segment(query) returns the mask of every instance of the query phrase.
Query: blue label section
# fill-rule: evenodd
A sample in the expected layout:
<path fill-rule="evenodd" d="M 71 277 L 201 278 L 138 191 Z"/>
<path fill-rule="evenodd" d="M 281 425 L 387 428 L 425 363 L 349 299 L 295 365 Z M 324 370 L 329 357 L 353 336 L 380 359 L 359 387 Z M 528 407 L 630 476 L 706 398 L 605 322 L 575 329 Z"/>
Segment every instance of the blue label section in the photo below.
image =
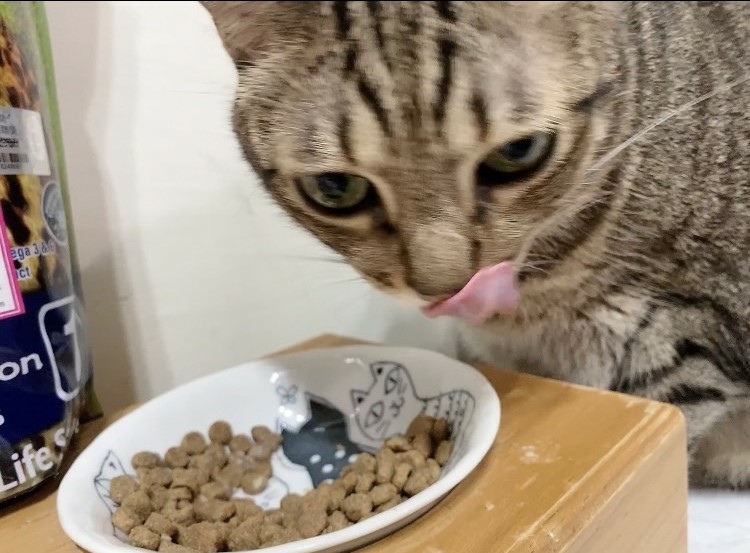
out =
<path fill-rule="evenodd" d="M 82 370 L 77 338 L 80 328 L 80 322 L 76 316 L 73 298 L 52 299 L 46 290 L 23 295 L 27 313 L 23 315 L 0 321 L 0 441 L 12 444 L 63 421 L 65 402 L 74 398 L 80 391 Z"/>

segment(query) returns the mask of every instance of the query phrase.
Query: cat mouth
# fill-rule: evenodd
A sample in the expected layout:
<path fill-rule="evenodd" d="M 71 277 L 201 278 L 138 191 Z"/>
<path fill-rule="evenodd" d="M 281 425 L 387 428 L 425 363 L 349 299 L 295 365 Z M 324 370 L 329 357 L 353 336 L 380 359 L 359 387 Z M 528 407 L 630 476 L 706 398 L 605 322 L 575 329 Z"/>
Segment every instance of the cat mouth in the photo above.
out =
<path fill-rule="evenodd" d="M 511 261 L 504 261 L 495 265 L 484 268 L 477 272 L 462 289 L 452 296 L 433 303 L 422 309 L 424 314 L 430 318 L 435 318 L 445 316 L 455 317 L 467 320 L 474 324 L 480 324 L 497 315 L 511 315 L 515 313 L 520 303 L 520 295 L 518 281 L 518 276 Z"/>

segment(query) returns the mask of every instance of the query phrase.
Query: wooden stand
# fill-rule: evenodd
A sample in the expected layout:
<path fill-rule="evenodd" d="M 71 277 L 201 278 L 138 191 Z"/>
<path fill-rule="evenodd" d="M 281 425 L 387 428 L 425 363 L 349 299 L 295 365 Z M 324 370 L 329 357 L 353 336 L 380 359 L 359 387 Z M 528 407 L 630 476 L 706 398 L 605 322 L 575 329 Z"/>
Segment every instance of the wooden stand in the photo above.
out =
<path fill-rule="evenodd" d="M 647 553 L 687 553 L 687 472 L 685 427 L 681 412 L 669 405 L 479 366 L 500 395 L 502 406 L 501 426 L 495 444 L 479 467 L 432 510 L 404 529 L 362 550 L 367 553 Z M 0 550 L 12 553 L 77 553 L 81 552 L 61 531 L 55 507 L 55 483 L 51 483 L 16 504 L 0 507 Z M 100 432 L 121 414 L 83 427 L 68 462 Z M 339 337 L 322 336 L 286 351 L 294 351 L 356 342 Z"/>

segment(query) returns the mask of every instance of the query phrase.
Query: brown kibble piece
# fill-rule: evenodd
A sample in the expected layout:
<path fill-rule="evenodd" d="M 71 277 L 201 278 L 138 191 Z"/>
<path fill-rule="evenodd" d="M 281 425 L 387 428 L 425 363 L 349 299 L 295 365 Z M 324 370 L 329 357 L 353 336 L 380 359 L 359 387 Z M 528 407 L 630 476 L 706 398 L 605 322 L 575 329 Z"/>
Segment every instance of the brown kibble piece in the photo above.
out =
<path fill-rule="evenodd" d="M 216 553 L 224 548 L 224 543 L 226 539 L 221 530 L 211 523 L 203 521 L 184 527 L 178 528 L 177 541 L 180 545 L 186 546 L 204 553 Z"/>
<path fill-rule="evenodd" d="M 277 524 L 281 525 L 283 522 L 283 516 L 282 512 L 278 509 L 273 510 L 265 512 L 267 522 L 273 524 Z"/>
<path fill-rule="evenodd" d="M 158 549 L 160 542 L 160 535 L 154 532 L 145 526 L 137 526 L 130 531 L 128 537 L 131 545 L 145 549 L 155 551 Z"/>
<path fill-rule="evenodd" d="M 217 463 L 213 456 L 202 453 L 204 454 L 195 455 L 191 457 L 187 468 L 194 468 L 200 471 L 211 473 L 217 467 Z"/>
<path fill-rule="evenodd" d="M 174 487 L 167 490 L 167 500 L 169 501 L 192 500 L 193 496 L 193 492 L 190 488 L 182 486 L 183 487 Z"/>
<path fill-rule="evenodd" d="M 383 484 L 391 481 L 395 467 L 395 455 L 391 449 L 385 448 L 381 448 L 378 452 L 376 456 L 377 463 L 376 478 L 377 483 Z"/>
<path fill-rule="evenodd" d="M 443 441 L 448 439 L 450 436 L 450 426 L 448 422 L 445 418 L 441 418 L 436 420 L 432 427 L 431 436 L 433 440 L 433 443 L 438 444 Z"/>
<path fill-rule="evenodd" d="M 437 446 L 434 457 L 436 462 L 441 466 L 444 466 L 449 460 L 451 456 L 453 449 L 453 442 L 446 440 L 444 440 Z"/>
<path fill-rule="evenodd" d="M 163 461 L 159 455 L 153 452 L 145 451 L 134 454 L 131 460 L 131 464 L 135 469 L 144 468 L 152 468 L 163 465 Z"/>
<path fill-rule="evenodd" d="M 146 519 L 153 509 L 151 502 L 151 499 L 145 491 L 141 490 L 138 490 L 127 496 L 122 502 L 121 506 L 135 513 L 140 517 L 142 521 Z"/>
<path fill-rule="evenodd" d="M 369 492 L 375 482 L 375 474 L 372 472 L 368 472 L 359 474 L 355 488 L 355 492 L 360 493 L 365 493 Z"/>
<path fill-rule="evenodd" d="M 405 462 L 409 464 L 414 468 L 418 468 L 425 465 L 426 459 L 424 455 L 419 451 L 413 448 L 412 450 L 405 452 L 397 454 L 396 457 L 398 463 Z"/>
<path fill-rule="evenodd" d="M 290 494 L 281 499 L 280 506 L 280 510 L 285 520 L 289 519 L 293 521 L 301 512 L 303 507 L 303 498 L 296 494 Z"/>
<path fill-rule="evenodd" d="M 160 535 L 174 536 L 177 530 L 177 526 L 163 514 L 156 512 L 152 512 L 143 525 L 150 530 Z"/>
<path fill-rule="evenodd" d="M 345 498 L 341 505 L 341 509 L 350 521 L 357 522 L 360 520 L 372 511 L 372 501 L 368 494 L 355 493 Z"/>
<path fill-rule="evenodd" d="M 235 499 L 231 500 L 235 507 L 236 515 L 239 519 L 242 522 L 263 512 L 261 508 L 255 504 L 255 502 L 251 499 Z"/>
<path fill-rule="evenodd" d="M 415 470 L 409 477 L 403 488 L 403 492 L 410 497 L 415 495 L 422 491 L 431 485 L 433 481 L 432 482 L 430 471 L 426 466 Z"/>
<path fill-rule="evenodd" d="M 318 507 L 303 510 L 297 521 L 297 529 L 303 538 L 308 538 L 319 535 L 326 527 L 328 523 L 327 511 L 323 508 Z"/>
<path fill-rule="evenodd" d="M 411 439 L 417 435 L 423 433 L 430 434 L 434 425 L 434 419 L 426 415 L 419 415 L 409 425 L 406 432 L 406 437 Z"/>
<path fill-rule="evenodd" d="M 194 455 L 203 453 L 206 450 L 207 446 L 206 440 L 202 434 L 198 432 L 189 432 L 182 438 L 181 446 L 186 453 L 190 455 Z"/>
<path fill-rule="evenodd" d="M 185 526 L 193 523 L 195 519 L 194 514 L 194 509 L 192 505 L 188 505 L 182 508 L 178 507 L 177 503 L 173 501 L 168 501 L 168 502 L 161 511 L 162 514 L 179 526 Z"/>
<path fill-rule="evenodd" d="M 426 466 L 430 473 L 430 476 L 433 482 L 438 480 L 442 471 L 440 465 L 432 458 L 427 459 Z"/>
<path fill-rule="evenodd" d="M 402 498 L 398 495 L 397 495 L 387 502 L 377 507 L 374 511 L 375 515 L 386 511 L 396 506 L 402 502 Z"/>
<path fill-rule="evenodd" d="M 245 472 L 244 468 L 240 463 L 234 462 L 230 462 L 217 472 L 214 470 L 214 480 L 221 482 L 233 489 L 239 486 L 241 480 Z"/>
<path fill-rule="evenodd" d="M 203 500 L 196 501 L 193 505 L 195 515 L 198 520 L 213 522 L 223 522 L 228 520 L 236 513 L 236 506 L 230 501 L 215 499 Z"/>
<path fill-rule="evenodd" d="M 247 453 L 250 458 L 254 460 L 263 461 L 269 461 L 273 453 L 272 445 L 264 443 L 254 443 L 250 448 Z"/>
<path fill-rule="evenodd" d="M 370 497 L 374 506 L 379 506 L 386 503 L 398 495 L 398 491 L 392 483 L 386 483 L 384 484 L 380 484 L 374 487 L 370 492 Z"/>
<path fill-rule="evenodd" d="M 202 484 L 207 483 L 203 480 L 200 469 L 190 468 L 183 469 L 181 468 L 175 468 L 172 473 L 172 480 L 171 487 L 174 488 L 185 487 L 190 489 L 194 493 L 198 492 Z"/>
<path fill-rule="evenodd" d="M 158 551 L 161 553 L 200 553 L 195 550 L 172 542 L 168 540 L 161 540 Z"/>
<path fill-rule="evenodd" d="M 228 444 L 232 438 L 233 432 L 230 424 L 225 421 L 216 421 L 209 427 L 208 434 L 209 440 L 213 443 L 224 445 Z"/>
<path fill-rule="evenodd" d="M 253 461 L 250 466 L 249 471 L 266 477 L 266 478 L 270 478 L 273 473 L 272 466 L 270 461 Z"/>
<path fill-rule="evenodd" d="M 228 445 L 229 450 L 234 453 L 247 453 L 253 445 L 252 442 L 248 436 L 243 434 L 232 437 Z"/>
<path fill-rule="evenodd" d="M 158 511 L 162 509 L 168 500 L 169 494 L 169 490 L 162 486 L 154 486 L 149 488 L 147 492 L 151 500 L 152 506 L 154 510 Z"/>
<path fill-rule="evenodd" d="M 285 544 L 300 540 L 302 537 L 295 527 L 282 527 L 281 532 L 273 534 L 271 539 L 261 544 L 262 548 Z"/>
<path fill-rule="evenodd" d="M 259 532 L 259 538 L 262 547 L 279 540 L 284 533 L 284 528 L 280 525 L 266 521 L 261 526 Z"/>
<path fill-rule="evenodd" d="M 109 488 L 110 497 L 115 503 L 120 504 L 129 495 L 138 490 L 139 486 L 135 479 L 129 475 L 121 475 L 113 478 L 110 482 L 110 490 Z"/>
<path fill-rule="evenodd" d="M 432 454 L 432 440 L 430 435 L 426 433 L 420 433 L 412 438 L 412 448 L 421 454 L 426 458 Z"/>
<path fill-rule="evenodd" d="M 121 507 L 113 513 L 111 520 L 114 527 L 127 534 L 129 534 L 132 529 L 142 524 L 144 519 L 138 514 L 127 508 Z"/>
<path fill-rule="evenodd" d="M 214 465 L 220 468 L 226 465 L 228 461 L 228 459 L 225 446 L 221 444 L 215 443 L 210 443 L 206 449 L 203 455 L 211 457 L 214 461 Z"/>
<path fill-rule="evenodd" d="M 355 472 L 359 473 L 370 472 L 374 472 L 376 469 L 377 462 L 375 457 L 369 453 L 365 452 L 359 454 L 353 464 Z"/>
<path fill-rule="evenodd" d="M 240 484 L 244 492 L 250 495 L 254 495 L 262 492 L 267 487 L 269 479 L 265 475 L 254 473 L 247 473 L 242 478 Z"/>
<path fill-rule="evenodd" d="M 400 436 L 396 436 L 387 440 L 384 445 L 388 448 L 397 453 L 407 451 L 412 449 L 411 445 L 406 437 Z"/>
<path fill-rule="evenodd" d="M 266 444 L 270 446 L 272 451 L 276 451 L 281 444 L 283 439 L 279 434 L 275 433 L 265 426 L 256 426 L 251 429 L 251 436 L 256 443 Z"/>
<path fill-rule="evenodd" d="M 328 524 L 325 532 L 328 533 L 343 529 L 349 526 L 351 523 L 343 512 L 336 510 L 329 515 L 328 520 Z"/>
<path fill-rule="evenodd" d="M 261 545 L 259 533 L 263 523 L 263 516 L 257 516 L 245 521 L 230 533 L 227 542 L 230 551 L 239 551 L 256 549 Z"/>
<path fill-rule="evenodd" d="M 199 493 L 207 499 L 220 499 L 227 500 L 231 498 L 232 490 L 224 484 L 219 482 L 212 481 L 201 486 Z"/>
<path fill-rule="evenodd" d="M 354 489 L 358 481 L 358 473 L 354 472 L 349 472 L 337 481 L 345 489 L 346 493 L 351 493 Z"/>
<path fill-rule="evenodd" d="M 397 489 L 398 491 L 402 490 L 412 471 L 412 467 L 409 463 L 402 462 L 396 466 L 393 477 L 391 481 Z"/>
<path fill-rule="evenodd" d="M 144 488 L 150 488 L 156 486 L 168 486 L 172 480 L 172 470 L 167 467 L 156 467 L 152 468 L 142 468 L 138 469 L 138 474 L 140 485 Z"/>
<path fill-rule="evenodd" d="M 331 487 L 330 491 L 328 495 L 329 499 L 329 511 L 333 512 L 339 509 L 342 502 L 347 495 L 347 491 L 343 485 L 339 482 L 335 482 Z"/>
<path fill-rule="evenodd" d="M 190 457 L 184 449 L 180 447 L 170 447 L 165 454 L 164 459 L 167 465 L 171 468 L 183 468 L 187 467 Z"/>

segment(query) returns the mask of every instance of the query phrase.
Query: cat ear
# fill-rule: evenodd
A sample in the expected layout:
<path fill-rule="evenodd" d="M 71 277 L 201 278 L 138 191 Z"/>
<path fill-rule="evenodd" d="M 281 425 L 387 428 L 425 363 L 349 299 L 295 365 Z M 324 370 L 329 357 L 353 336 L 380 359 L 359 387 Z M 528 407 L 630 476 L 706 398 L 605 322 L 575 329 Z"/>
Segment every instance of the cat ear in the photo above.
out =
<path fill-rule="evenodd" d="M 367 392 L 359 390 L 352 390 L 351 393 L 352 405 L 356 408 L 365 400 L 367 396 Z"/>
<path fill-rule="evenodd" d="M 205 7 L 212 17 L 226 51 L 237 64 L 254 64 L 264 55 L 293 38 L 296 29 L 300 29 L 300 23 L 310 19 L 307 15 L 312 15 L 311 9 L 314 9 L 317 2 L 234 1 L 209 1 L 201 0 L 201 4 Z"/>

